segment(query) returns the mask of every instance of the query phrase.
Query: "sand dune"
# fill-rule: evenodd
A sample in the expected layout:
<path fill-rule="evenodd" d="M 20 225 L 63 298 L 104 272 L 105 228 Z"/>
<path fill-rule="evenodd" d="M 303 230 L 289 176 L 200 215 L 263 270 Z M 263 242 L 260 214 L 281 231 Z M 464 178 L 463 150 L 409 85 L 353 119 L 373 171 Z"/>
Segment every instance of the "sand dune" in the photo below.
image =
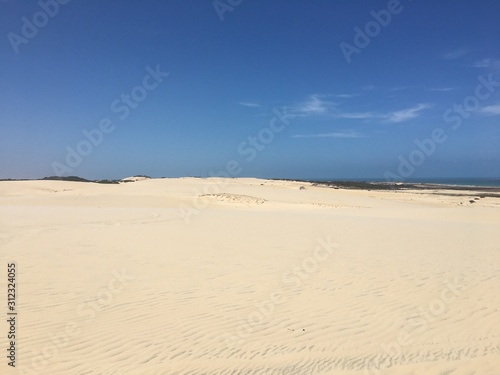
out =
<path fill-rule="evenodd" d="M 500 199 L 457 195 L 444 191 L 422 191 L 389 192 L 331 189 L 300 182 L 247 179 L 228 180 L 185 178 L 144 180 L 116 185 L 52 181 L 0 182 L 0 246 L 3 263 L 14 261 L 18 264 L 18 359 L 15 371 L 2 362 L 2 374 L 92 375 L 229 374 L 363 374 L 500 375 L 500 264 Z M 1 340 L 2 350 L 8 342 Z"/>

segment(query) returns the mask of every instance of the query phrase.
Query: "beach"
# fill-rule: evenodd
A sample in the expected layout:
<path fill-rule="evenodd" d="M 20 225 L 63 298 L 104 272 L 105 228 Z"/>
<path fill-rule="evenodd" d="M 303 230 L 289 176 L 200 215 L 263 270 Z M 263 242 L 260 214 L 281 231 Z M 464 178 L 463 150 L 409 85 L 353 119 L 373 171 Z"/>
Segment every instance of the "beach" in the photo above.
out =
<path fill-rule="evenodd" d="M 16 367 L 8 366 L 4 356 L 1 373 L 50 375 L 271 374 L 403 374 L 496 375 L 500 368 L 500 293 L 500 198 L 476 191 L 437 189 L 380 190 L 337 188 L 307 182 L 257 179 L 170 178 L 146 179 L 117 184 L 106 184 L 60 181 L 0 181 L 0 235 L 2 290 L 6 289 L 8 263 L 16 266 Z M 10 343 L 2 332 L 1 348 L 8 352 Z M 4 297 L 1 315 L 6 316 L 8 306 Z"/>

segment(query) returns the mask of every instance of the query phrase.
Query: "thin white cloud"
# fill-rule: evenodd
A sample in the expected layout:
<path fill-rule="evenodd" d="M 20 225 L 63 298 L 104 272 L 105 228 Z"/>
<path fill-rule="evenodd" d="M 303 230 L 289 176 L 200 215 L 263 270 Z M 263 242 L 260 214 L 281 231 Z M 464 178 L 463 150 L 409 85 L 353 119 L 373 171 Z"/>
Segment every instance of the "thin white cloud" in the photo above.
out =
<path fill-rule="evenodd" d="M 446 87 L 444 88 L 433 88 L 429 89 L 430 91 L 441 92 L 446 92 L 456 90 L 456 88 L 452 88 Z"/>
<path fill-rule="evenodd" d="M 484 107 L 485 108 L 480 109 L 480 112 L 486 115 L 493 116 L 500 115 L 500 104 L 495 104 L 497 105 L 492 105 Z"/>
<path fill-rule="evenodd" d="M 500 59 L 497 59 L 488 58 L 474 62 L 472 66 L 476 68 L 491 68 L 500 69 Z"/>
<path fill-rule="evenodd" d="M 442 55 L 442 58 L 446 60 L 452 60 L 457 59 L 467 54 L 467 50 L 463 49 L 458 49 L 456 50 L 447 52 Z"/>
<path fill-rule="evenodd" d="M 336 94 L 335 97 L 340 98 L 352 98 L 360 95 L 358 94 Z"/>
<path fill-rule="evenodd" d="M 343 113 L 339 113 L 335 115 L 335 117 L 349 119 L 363 119 L 361 120 L 377 119 L 384 118 L 384 115 L 371 112 L 345 112 Z"/>
<path fill-rule="evenodd" d="M 422 103 L 410 108 L 405 109 L 391 112 L 383 114 L 384 113 L 368 112 L 340 112 L 333 115 L 338 118 L 348 119 L 367 120 L 383 120 L 390 123 L 399 123 L 407 121 L 418 117 L 422 114 L 420 112 L 433 107 L 429 104 Z"/>
<path fill-rule="evenodd" d="M 365 136 L 361 134 L 356 132 L 334 132 L 332 133 L 310 134 L 305 134 L 293 135 L 290 137 L 295 138 L 361 138 Z"/>
<path fill-rule="evenodd" d="M 317 95 L 310 95 L 307 101 L 301 103 L 293 109 L 295 112 L 299 112 L 302 116 L 309 115 L 313 115 L 326 114 L 329 110 L 329 109 L 335 105 L 335 103 L 325 100 L 326 95 L 321 95 L 315 94 Z"/>
<path fill-rule="evenodd" d="M 256 108 L 260 108 L 262 106 L 259 103 L 255 102 L 238 102 L 238 104 L 243 106 Z"/>
<path fill-rule="evenodd" d="M 410 89 L 412 87 L 406 86 L 398 86 L 400 87 L 395 87 L 388 90 L 388 92 L 394 92 L 406 90 Z"/>
<path fill-rule="evenodd" d="M 327 100 L 328 97 L 336 96 L 338 95 L 325 95 L 315 94 L 309 96 L 307 100 L 293 107 L 292 111 L 299 116 L 327 116 L 340 119 L 363 120 L 367 121 L 372 120 L 379 120 L 387 123 L 400 123 L 419 117 L 423 111 L 432 107 L 431 104 L 421 103 L 413 107 L 386 113 L 382 113 L 369 111 L 363 112 L 347 112 L 339 108 L 339 104 Z"/>
<path fill-rule="evenodd" d="M 398 123 L 407 121 L 416 118 L 420 116 L 421 111 L 431 108 L 431 105 L 423 103 L 413 107 L 402 110 L 392 112 L 387 115 L 386 118 L 387 121 L 393 123 Z"/>

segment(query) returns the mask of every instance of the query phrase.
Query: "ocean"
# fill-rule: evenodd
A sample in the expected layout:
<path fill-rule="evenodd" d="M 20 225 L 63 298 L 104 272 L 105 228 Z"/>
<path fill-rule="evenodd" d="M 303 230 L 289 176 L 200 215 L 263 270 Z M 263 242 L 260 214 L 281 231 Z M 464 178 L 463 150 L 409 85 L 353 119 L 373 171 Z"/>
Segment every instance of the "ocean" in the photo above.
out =
<path fill-rule="evenodd" d="M 409 178 L 400 182 L 407 183 L 435 184 L 448 185 L 464 186 L 487 187 L 500 187 L 500 178 Z M 386 182 L 386 179 L 362 178 L 320 178 L 316 179 L 310 179 L 310 181 L 326 182 L 327 181 L 343 181 L 366 182 Z"/>

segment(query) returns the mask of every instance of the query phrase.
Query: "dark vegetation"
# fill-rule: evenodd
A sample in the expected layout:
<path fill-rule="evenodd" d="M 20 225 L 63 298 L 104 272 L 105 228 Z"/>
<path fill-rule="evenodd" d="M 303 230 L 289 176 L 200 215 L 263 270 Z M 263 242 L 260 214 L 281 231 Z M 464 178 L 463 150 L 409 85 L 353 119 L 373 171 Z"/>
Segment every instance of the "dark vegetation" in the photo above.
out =
<path fill-rule="evenodd" d="M 76 176 L 69 176 L 65 177 L 59 176 L 51 176 L 38 179 L 39 180 L 50 180 L 59 181 L 80 182 L 96 183 L 105 184 L 118 184 L 121 182 L 118 180 L 90 180 Z M 0 179 L 0 181 L 30 181 L 30 179 Z"/>

